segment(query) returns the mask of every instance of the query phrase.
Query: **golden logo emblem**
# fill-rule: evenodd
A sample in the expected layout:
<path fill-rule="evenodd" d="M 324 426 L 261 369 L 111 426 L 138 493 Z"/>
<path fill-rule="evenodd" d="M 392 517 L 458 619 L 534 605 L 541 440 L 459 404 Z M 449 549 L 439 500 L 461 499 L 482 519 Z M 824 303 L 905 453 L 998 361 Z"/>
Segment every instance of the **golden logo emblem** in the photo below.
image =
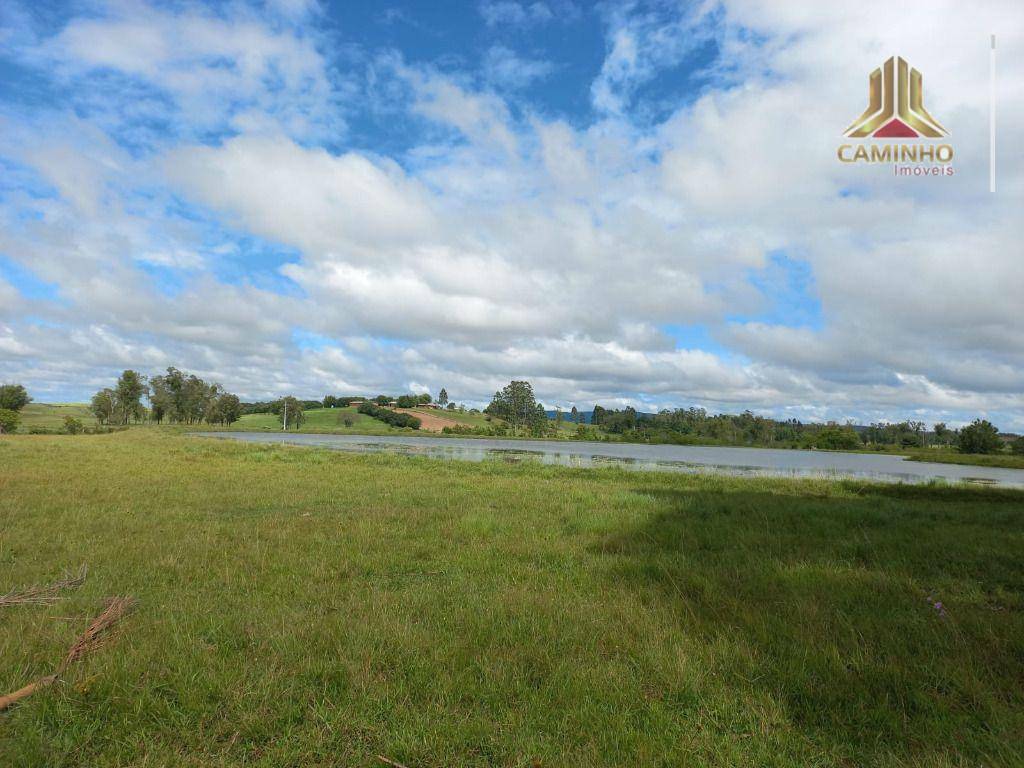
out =
<path fill-rule="evenodd" d="M 948 131 L 923 106 L 923 78 L 918 70 L 910 67 L 904 58 L 895 56 L 890 58 L 880 67 L 875 69 L 869 76 L 869 101 L 867 109 L 843 132 L 848 138 L 921 138 L 938 138 L 948 135 Z"/>

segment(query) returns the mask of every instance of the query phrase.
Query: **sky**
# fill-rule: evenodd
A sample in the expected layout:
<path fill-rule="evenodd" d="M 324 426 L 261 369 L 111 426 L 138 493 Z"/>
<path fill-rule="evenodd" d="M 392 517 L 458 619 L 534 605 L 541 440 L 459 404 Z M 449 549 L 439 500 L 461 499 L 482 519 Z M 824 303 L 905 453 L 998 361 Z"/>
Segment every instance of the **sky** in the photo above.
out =
<path fill-rule="evenodd" d="M 83 401 L 127 367 L 152 375 L 172 364 L 222 384 L 245 399 L 446 390 L 454 401 L 479 406 L 510 379 L 528 379 L 548 407 L 704 408 L 814 421 L 920 420 L 958 425 L 983 416 L 1007 431 L 1024 431 L 1024 11 L 1020 1 L 904 3 L 732 0 L 687 3 L 478 0 L 474 2 L 186 2 L 5 0 L 0 6 L 0 381 L 20 381 L 39 402 Z M 941 177 L 895 177 L 890 165 L 839 163 L 843 131 L 866 108 L 869 73 L 896 54 L 923 73 L 925 107 L 949 130 L 955 174 Z M 989 193 L 989 47 L 997 33 L 997 192 Z"/>

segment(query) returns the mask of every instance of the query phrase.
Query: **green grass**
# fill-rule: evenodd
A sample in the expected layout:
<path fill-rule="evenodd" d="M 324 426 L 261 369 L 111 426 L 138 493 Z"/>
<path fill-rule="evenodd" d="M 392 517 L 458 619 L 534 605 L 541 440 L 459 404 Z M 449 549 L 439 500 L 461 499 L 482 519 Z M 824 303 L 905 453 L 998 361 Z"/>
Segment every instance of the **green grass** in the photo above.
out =
<path fill-rule="evenodd" d="M 1008 453 L 992 454 L 961 454 L 954 450 L 930 449 L 912 449 L 903 452 L 910 460 L 925 462 L 935 462 L 968 465 L 1024 469 L 1024 455 L 1017 455 Z"/>
<path fill-rule="evenodd" d="M 18 431 L 25 432 L 32 428 L 42 428 L 52 430 L 63 429 L 65 416 L 71 416 L 80 420 L 87 425 L 96 425 L 95 420 L 87 404 L 66 404 L 30 403 L 21 410 L 21 423 Z"/>
<path fill-rule="evenodd" d="M 450 419 L 459 423 L 475 427 L 486 427 L 491 425 L 491 422 L 486 415 L 482 413 L 460 412 L 456 410 L 445 410 L 436 411 L 437 416 Z"/>
<path fill-rule="evenodd" d="M 0 716 L 0 766 L 374 766 L 380 753 L 409 766 L 1020 766 L 1024 756 L 1024 493 L 938 486 L 914 487 L 562 469 L 535 465 L 477 464 L 227 443 L 150 429 L 95 436 L 0 437 L 0 591 L 48 580 L 87 562 L 87 583 L 59 605 L 0 608 L 0 692 L 11 691 L 52 669 L 107 595 L 135 594 L 139 608 L 102 648 L 68 673 L 66 680 Z"/>
<path fill-rule="evenodd" d="M 395 428 L 369 416 L 358 413 L 355 407 L 327 409 L 313 409 L 304 411 L 305 420 L 298 431 L 314 433 L 360 434 L 394 434 L 411 433 L 413 430 Z M 239 421 L 231 425 L 230 430 L 251 431 L 281 431 L 281 423 L 275 414 L 251 414 L 242 417 Z M 351 427 L 345 424 L 346 419 L 351 420 Z"/>

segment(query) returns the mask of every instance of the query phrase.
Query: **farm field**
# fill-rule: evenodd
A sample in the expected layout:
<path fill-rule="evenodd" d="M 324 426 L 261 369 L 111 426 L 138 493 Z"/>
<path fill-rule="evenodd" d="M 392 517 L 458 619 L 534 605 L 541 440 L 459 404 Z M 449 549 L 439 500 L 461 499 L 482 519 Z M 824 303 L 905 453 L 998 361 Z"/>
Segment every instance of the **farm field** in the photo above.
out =
<path fill-rule="evenodd" d="M 1016 766 L 1024 762 L 1024 493 L 991 489 L 754 479 L 452 462 L 219 442 L 154 428 L 104 435 L 0 437 L 0 592 L 46 583 L 88 564 L 86 583 L 55 604 L 0 606 L 0 695 L 50 672 L 108 595 L 131 594 L 138 606 L 96 651 L 68 670 L 63 680 L 0 715 L 0 766 L 381 765 L 378 754 L 408 766 L 652 765 L 895 766 Z"/>

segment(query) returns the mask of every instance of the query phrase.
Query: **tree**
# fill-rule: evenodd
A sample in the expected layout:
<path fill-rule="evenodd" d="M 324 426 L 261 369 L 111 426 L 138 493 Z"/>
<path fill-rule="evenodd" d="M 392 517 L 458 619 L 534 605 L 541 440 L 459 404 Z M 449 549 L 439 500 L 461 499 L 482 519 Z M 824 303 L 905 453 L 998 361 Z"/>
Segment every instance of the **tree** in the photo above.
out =
<path fill-rule="evenodd" d="M 141 403 L 141 399 L 144 394 L 148 394 L 149 390 L 144 378 L 132 370 L 125 370 L 117 382 L 115 390 L 115 409 L 121 424 L 128 424 L 129 419 L 139 420 L 144 415 L 144 409 Z"/>
<path fill-rule="evenodd" d="M 239 399 L 235 394 L 224 393 L 219 398 L 219 407 L 220 423 L 226 425 L 230 425 L 239 419 L 241 415 L 241 404 Z"/>
<path fill-rule="evenodd" d="M 297 430 L 306 421 L 301 402 L 293 396 L 286 396 L 280 400 L 279 420 L 285 429 L 293 427 Z"/>
<path fill-rule="evenodd" d="M 813 444 L 820 449 L 835 450 L 854 449 L 859 447 L 861 441 L 855 430 L 850 425 L 840 426 L 834 423 L 829 423 L 818 431 L 813 440 Z"/>
<path fill-rule="evenodd" d="M 447 406 L 449 402 L 448 394 L 445 388 L 441 388 L 437 399 L 437 403 L 443 408 Z"/>
<path fill-rule="evenodd" d="M 1013 454 L 1018 455 L 1024 455 L 1024 437 L 1018 437 L 1011 445 L 1011 450 Z"/>
<path fill-rule="evenodd" d="M 15 412 L 19 411 L 32 400 L 24 387 L 19 384 L 5 384 L 0 386 L 0 409 L 10 410 Z"/>
<path fill-rule="evenodd" d="M 416 397 L 417 404 L 428 404 L 432 402 L 432 396 L 428 393 L 424 393 L 417 396 Z"/>
<path fill-rule="evenodd" d="M 16 431 L 20 422 L 20 414 L 14 410 L 6 408 L 0 408 L 0 434 L 9 434 Z"/>
<path fill-rule="evenodd" d="M 950 441 L 951 433 L 946 424 L 942 422 L 933 424 L 933 432 L 938 443 L 942 445 L 948 445 Z"/>
<path fill-rule="evenodd" d="M 543 409 L 536 401 L 531 383 L 525 381 L 512 381 L 500 391 L 496 392 L 492 401 L 485 410 L 486 413 L 504 420 L 514 429 L 521 427 L 528 427 L 532 429 L 543 426 L 546 419 Z"/>
<path fill-rule="evenodd" d="M 337 407 L 338 403 L 338 398 L 332 395 L 328 395 L 323 398 L 323 408 L 333 408 Z"/>
<path fill-rule="evenodd" d="M 408 409 L 411 408 L 415 408 L 419 401 L 416 395 L 409 394 L 407 395 L 402 395 L 398 397 L 396 402 L 398 408 Z"/>
<path fill-rule="evenodd" d="M 78 419 L 69 415 L 65 415 L 63 421 L 63 431 L 67 434 L 73 435 L 82 433 L 84 430 L 84 424 Z"/>
<path fill-rule="evenodd" d="M 958 437 L 958 447 L 961 453 L 987 454 L 999 452 L 1002 447 L 1002 442 L 998 436 L 998 429 L 986 420 L 976 419 L 972 424 L 960 429 Z"/>
<path fill-rule="evenodd" d="M 374 402 L 378 405 L 383 407 L 388 406 L 392 399 L 387 395 L 382 394 L 374 398 Z"/>
<path fill-rule="evenodd" d="M 105 425 L 113 421 L 116 411 L 116 393 L 111 388 L 104 388 L 96 393 L 92 398 L 90 406 L 91 411 L 101 425 Z"/>
<path fill-rule="evenodd" d="M 579 423 L 579 413 L 577 408 L 574 404 L 571 409 L 571 414 L 570 418 L 571 422 L 575 423 Z"/>

